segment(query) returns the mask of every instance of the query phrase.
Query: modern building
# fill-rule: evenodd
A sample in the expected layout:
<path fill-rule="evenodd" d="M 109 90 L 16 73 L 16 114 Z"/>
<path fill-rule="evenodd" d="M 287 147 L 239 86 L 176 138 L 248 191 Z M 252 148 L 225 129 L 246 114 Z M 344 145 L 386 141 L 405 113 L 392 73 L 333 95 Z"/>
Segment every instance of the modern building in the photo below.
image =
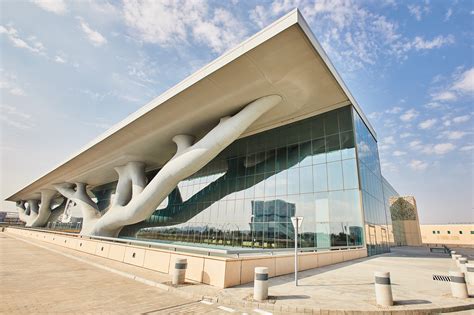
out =
<path fill-rule="evenodd" d="M 7 199 L 18 204 L 20 216 L 29 226 L 81 230 L 81 234 L 139 239 L 201 247 L 226 248 L 261 251 L 293 248 L 295 239 L 291 216 L 304 217 L 299 236 L 301 247 L 310 250 L 358 249 L 367 248 L 369 255 L 386 252 L 394 241 L 389 198 L 399 195 L 382 176 L 377 145 L 377 135 L 299 12 L 296 9 L 179 83 L 109 130 L 70 158 Z"/>
<path fill-rule="evenodd" d="M 474 224 L 439 224 L 435 225 L 420 225 L 422 242 L 427 245 L 444 245 L 452 247 L 467 247 L 474 248 Z"/>
<path fill-rule="evenodd" d="M 0 211 L 0 224 L 2 223 L 8 225 L 25 225 L 23 224 L 25 223 L 20 220 L 19 219 L 18 213 L 14 212 L 8 212 Z"/>

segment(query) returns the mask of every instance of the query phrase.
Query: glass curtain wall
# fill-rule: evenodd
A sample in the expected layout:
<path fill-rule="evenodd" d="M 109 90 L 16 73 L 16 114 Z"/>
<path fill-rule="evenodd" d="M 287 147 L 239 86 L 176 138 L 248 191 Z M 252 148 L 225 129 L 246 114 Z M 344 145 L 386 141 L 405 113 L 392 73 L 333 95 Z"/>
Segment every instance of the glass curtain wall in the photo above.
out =
<path fill-rule="evenodd" d="M 394 236 L 395 232 L 394 230 L 399 227 L 395 227 L 392 223 L 392 218 L 390 208 L 390 198 L 395 197 L 399 197 L 399 194 L 387 180 L 382 176 L 383 191 L 384 195 L 385 209 L 387 220 L 388 227 L 389 231 L 389 241 L 391 245 L 398 245 L 395 242 Z"/>
<path fill-rule="evenodd" d="M 384 195 L 377 143 L 367 127 L 356 111 L 353 111 L 356 135 L 358 158 L 363 207 L 365 216 L 365 232 L 368 254 L 369 256 L 390 251 L 389 243 L 393 236 L 389 227 L 390 215 L 386 208 L 386 201 Z"/>
<path fill-rule="evenodd" d="M 351 107 L 349 106 L 317 116 L 237 140 L 200 171 L 191 177 L 182 181 L 169 197 L 148 220 L 126 228 L 122 232 L 122 236 L 152 239 L 175 242 L 198 243 L 207 246 L 230 246 L 260 248 L 290 248 L 294 246 L 294 231 L 290 218 L 295 215 L 304 217 L 300 235 L 302 248 L 318 248 L 363 245 L 363 222 L 360 200 Z"/>
<path fill-rule="evenodd" d="M 361 205 L 352 113 L 352 106 L 348 106 L 237 140 L 199 172 L 181 182 L 149 219 L 124 228 L 119 236 L 168 242 L 174 242 L 204 246 L 260 248 L 264 249 L 281 248 L 292 248 L 294 244 L 294 231 L 290 218 L 295 215 L 304 217 L 300 233 L 300 247 L 321 249 L 335 247 L 360 246 L 364 245 L 363 220 Z M 105 211 L 113 196 L 116 183 L 111 183 L 92 189 L 100 208 Z M 150 180 L 155 175 L 155 171 L 148 174 Z"/>

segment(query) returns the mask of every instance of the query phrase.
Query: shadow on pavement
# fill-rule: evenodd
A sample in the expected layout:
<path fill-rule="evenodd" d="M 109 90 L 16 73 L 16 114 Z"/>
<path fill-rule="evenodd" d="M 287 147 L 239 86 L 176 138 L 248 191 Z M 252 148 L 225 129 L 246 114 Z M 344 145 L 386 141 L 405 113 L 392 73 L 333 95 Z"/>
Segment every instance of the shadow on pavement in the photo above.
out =
<path fill-rule="evenodd" d="M 361 286 L 374 285 L 374 282 L 359 283 L 355 283 L 351 282 L 353 283 L 346 283 L 328 284 L 300 284 L 297 286 L 304 287 L 323 287 L 342 286 Z M 393 284 L 392 282 L 392 285 L 396 285 L 398 284 Z"/>
<path fill-rule="evenodd" d="M 394 305 L 408 305 L 425 304 L 432 304 L 432 302 L 427 300 L 414 299 L 412 300 L 402 300 L 394 301 Z"/>
<path fill-rule="evenodd" d="M 285 295 L 283 296 L 272 296 L 273 299 L 278 300 L 284 300 L 301 299 L 308 299 L 311 297 L 307 295 Z"/>

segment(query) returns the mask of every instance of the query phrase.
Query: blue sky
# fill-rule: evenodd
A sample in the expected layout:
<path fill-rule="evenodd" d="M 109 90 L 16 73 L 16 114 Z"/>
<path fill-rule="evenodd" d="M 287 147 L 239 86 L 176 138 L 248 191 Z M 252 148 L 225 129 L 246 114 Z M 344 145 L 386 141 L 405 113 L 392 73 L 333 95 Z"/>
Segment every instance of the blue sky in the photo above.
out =
<path fill-rule="evenodd" d="M 0 1 L 1 87 L 0 113 L 1 177 L 1 194 L 4 198 L 68 158 L 80 148 L 113 125 L 230 48 L 296 7 L 299 8 L 346 83 L 377 131 L 383 173 L 401 194 L 414 194 L 417 200 L 422 223 L 473 222 L 474 78 L 474 1 L 307 1 L 303 0 L 251 1 L 181 1 L 73 1 L 51 0 L 15 1 Z M 13 204 L 3 202 L 2 209 L 13 209 Z"/>

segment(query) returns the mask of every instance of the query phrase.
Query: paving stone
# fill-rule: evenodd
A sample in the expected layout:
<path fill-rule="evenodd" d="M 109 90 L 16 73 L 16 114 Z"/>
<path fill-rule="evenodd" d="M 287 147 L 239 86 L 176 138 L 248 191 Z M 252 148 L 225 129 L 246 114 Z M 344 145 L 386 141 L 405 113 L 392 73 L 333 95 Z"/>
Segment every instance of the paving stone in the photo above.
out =
<path fill-rule="evenodd" d="M 7 236 L 0 232 L 0 277 L 2 281 L 0 287 L 0 314 L 99 314 L 220 314 L 227 313 L 217 308 L 218 305 L 207 305 L 191 299 L 147 285 L 49 251 L 44 249 Z"/>

